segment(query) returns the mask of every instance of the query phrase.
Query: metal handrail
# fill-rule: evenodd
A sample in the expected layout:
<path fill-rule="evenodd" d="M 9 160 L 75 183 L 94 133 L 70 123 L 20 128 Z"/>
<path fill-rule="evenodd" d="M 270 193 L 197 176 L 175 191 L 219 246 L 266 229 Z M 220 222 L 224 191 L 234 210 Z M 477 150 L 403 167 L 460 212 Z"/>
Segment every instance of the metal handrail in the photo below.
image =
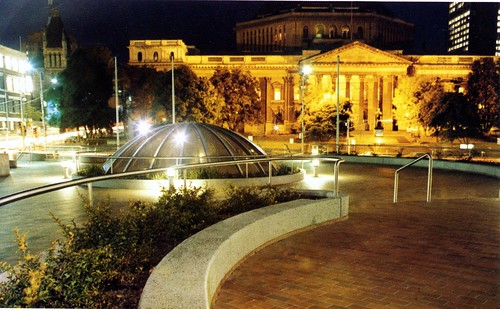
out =
<path fill-rule="evenodd" d="M 0 207 L 16 201 L 43 194 L 78 185 L 87 184 L 90 204 L 93 200 L 92 195 L 92 183 L 100 181 L 124 177 L 160 172 L 164 172 L 170 169 L 186 170 L 190 168 L 205 167 L 231 165 L 238 164 L 262 162 L 269 162 L 269 166 L 274 161 L 281 161 L 290 160 L 290 157 L 271 157 L 267 158 L 250 159 L 215 162 L 211 162 L 192 164 L 177 165 L 164 168 L 128 172 L 97 176 L 71 180 L 65 182 L 47 185 L 26 190 L 0 197 Z M 334 196 L 338 197 L 339 193 L 338 176 L 339 166 L 344 160 L 336 158 L 318 158 L 322 161 L 334 162 L 334 171 L 335 177 L 334 192 Z M 304 156 L 302 157 L 292 157 L 296 160 L 308 160 L 312 158 Z M 269 185 L 271 182 L 272 173 L 269 173 Z M 184 173 L 184 182 L 186 183 L 187 173 Z"/>
<path fill-rule="evenodd" d="M 401 167 L 395 171 L 394 186 L 394 192 L 393 203 L 397 203 L 398 192 L 399 182 L 399 173 L 406 168 L 415 164 L 421 160 L 427 157 L 429 159 L 428 170 L 427 191 L 427 196 L 426 201 L 429 202 L 431 201 L 432 178 L 432 156 L 428 153 L 427 153 L 405 165 Z"/>

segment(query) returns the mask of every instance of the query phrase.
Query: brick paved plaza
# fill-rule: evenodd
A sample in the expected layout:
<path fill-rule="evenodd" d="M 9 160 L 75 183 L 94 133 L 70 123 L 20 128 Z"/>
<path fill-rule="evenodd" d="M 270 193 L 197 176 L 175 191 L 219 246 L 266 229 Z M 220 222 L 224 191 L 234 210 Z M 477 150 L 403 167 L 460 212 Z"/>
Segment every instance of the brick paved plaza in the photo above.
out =
<path fill-rule="evenodd" d="M 392 204 L 393 175 L 395 168 L 345 164 L 341 169 L 341 175 L 350 175 L 341 180 L 341 190 L 351 195 L 350 215 L 347 220 L 329 224 L 291 236 L 267 247 L 247 259 L 227 278 L 215 300 L 214 308 L 466 308 L 500 308 L 500 225 L 499 180 L 494 178 L 455 172 L 434 171 L 433 202 L 425 203 L 425 184 L 426 174 L 423 169 L 413 169 L 401 175 L 399 204 Z"/>

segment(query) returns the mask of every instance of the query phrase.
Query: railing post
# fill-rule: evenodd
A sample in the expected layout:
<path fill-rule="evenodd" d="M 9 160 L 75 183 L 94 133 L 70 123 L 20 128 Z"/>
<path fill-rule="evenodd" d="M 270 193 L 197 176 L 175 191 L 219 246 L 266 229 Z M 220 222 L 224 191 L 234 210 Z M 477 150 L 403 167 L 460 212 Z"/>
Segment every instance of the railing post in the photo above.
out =
<path fill-rule="evenodd" d="M 399 173 L 396 172 L 394 178 L 394 188 L 393 199 L 393 203 L 397 203 L 398 191 L 398 185 Z"/>
<path fill-rule="evenodd" d="M 184 188 L 184 190 L 187 190 L 187 168 L 184 168 L 183 171 Z"/>
<path fill-rule="evenodd" d="M 431 200 L 432 181 L 432 177 L 433 161 L 432 156 L 428 155 L 429 162 L 428 167 L 428 173 L 427 192 L 427 202 L 430 202 Z"/>
<path fill-rule="evenodd" d="M 272 177 L 272 163 L 270 159 L 268 162 L 268 169 L 269 177 L 268 184 L 271 185 Z"/>
<path fill-rule="evenodd" d="M 338 197 L 339 195 L 339 169 L 340 165 L 343 161 L 341 160 L 339 160 L 335 162 L 334 167 L 334 197 Z"/>
<path fill-rule="evenodd" d="M 93 189 L 92 182 L 88 182 L 90 183 L 87 183 L 88 191 L 88 198 L 90 206 L 93 206 Z"/>

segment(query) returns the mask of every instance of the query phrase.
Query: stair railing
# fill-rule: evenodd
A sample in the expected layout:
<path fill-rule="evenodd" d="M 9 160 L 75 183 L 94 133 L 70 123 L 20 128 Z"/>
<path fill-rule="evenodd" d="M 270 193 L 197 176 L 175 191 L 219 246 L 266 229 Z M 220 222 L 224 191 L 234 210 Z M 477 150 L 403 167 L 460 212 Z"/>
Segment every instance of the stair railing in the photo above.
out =
<path fill-rule="evenodd" d="M 398 196 L 399 178 L 399 173 L 406 168 L 415 164 L 425 158 L 429 159 L 428 167 L 427 188 L 427 194 L 426 201 L 429 202 L 431 201 L 432 179 L 432 156 L 428 153 L 427 153 L 405 165 L 401 167 L 395 171 L 394 186 L 394 192 L 393 203 L 397 203 Z"/>

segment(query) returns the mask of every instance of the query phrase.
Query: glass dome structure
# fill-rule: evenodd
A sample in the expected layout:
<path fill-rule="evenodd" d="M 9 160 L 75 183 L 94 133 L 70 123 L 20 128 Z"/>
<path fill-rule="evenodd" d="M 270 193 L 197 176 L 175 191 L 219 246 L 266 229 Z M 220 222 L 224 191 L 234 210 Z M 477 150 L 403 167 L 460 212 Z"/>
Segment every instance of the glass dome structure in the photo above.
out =
<path fill-rule="evenodd" d="M 152 129 L 148 133 L 138 136 L 125 144 L 112 155 L 105 163 L 103 167 L 107 174 L 171 167 L 175 165 L 236 160 L 266 157 L 265 152 L 258 146 L 239 134 L 224 128 L 209 124 L 191 123 L 176 123 L 162 126 Z M 214 167 L 219 174 L 231 177 L 243 177 L 247 174 L 252 177 L 266 176 L 268 172 L 268 163 L 239 164 Z"/>

